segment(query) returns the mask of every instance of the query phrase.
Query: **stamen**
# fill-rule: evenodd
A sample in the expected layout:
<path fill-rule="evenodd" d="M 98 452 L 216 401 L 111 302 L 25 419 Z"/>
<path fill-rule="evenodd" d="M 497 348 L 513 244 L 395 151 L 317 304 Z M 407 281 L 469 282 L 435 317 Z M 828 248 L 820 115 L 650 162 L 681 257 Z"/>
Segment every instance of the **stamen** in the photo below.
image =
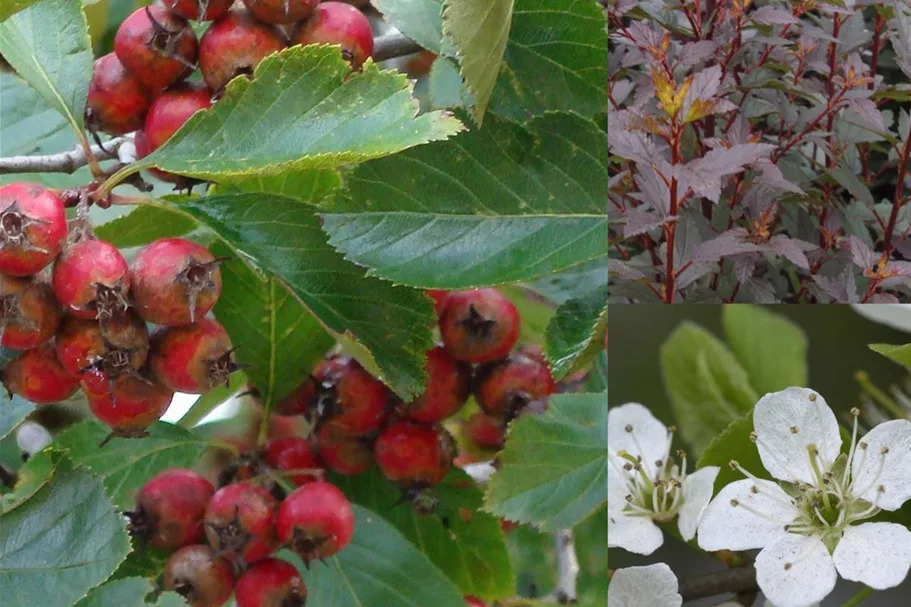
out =
<path fill-rule="evenodd" d="M 856 450 L 856 442 L 858 426 L 858 419 L 860 412 L 858 408 L 855 407 L 851 409 L 851 415 L 854 417 L 852 433 L 852 438 L 846 465 L 842 481 L 843 485 L 848 486 L 852 473 L 853 458 Z"/>

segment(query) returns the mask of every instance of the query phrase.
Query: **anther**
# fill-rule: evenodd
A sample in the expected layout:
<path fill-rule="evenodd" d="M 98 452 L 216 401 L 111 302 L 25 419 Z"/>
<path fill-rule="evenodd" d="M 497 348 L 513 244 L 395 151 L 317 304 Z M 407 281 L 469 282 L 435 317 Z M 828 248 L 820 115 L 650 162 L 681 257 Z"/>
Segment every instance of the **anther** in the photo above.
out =
<path fill-rule="evenodd" d="M 798 434 L 799 430 L 797 426 L 793 426 L 791 427 L 790 428 L 790 432 L 793 434 Z"/>
<path fill-rule="evenodd" d="M 736 499 L 732 499 L 730 502 L 731 506 L 736 507 L 740 506 L 739 505 L 739 501 Z"/>
<path fill-rule="evenodd" d="M 809 396 L 809 400 L 814 403 L 817 399 L 817 394 L 813 393 L 812 392 Z"/>
<path fill-rule="evenodd" d="M 625 426 L 625 430 L 627 433 L 631 433 L 633 430 L 633 426 L 630 424 L 629 424 Z"/>

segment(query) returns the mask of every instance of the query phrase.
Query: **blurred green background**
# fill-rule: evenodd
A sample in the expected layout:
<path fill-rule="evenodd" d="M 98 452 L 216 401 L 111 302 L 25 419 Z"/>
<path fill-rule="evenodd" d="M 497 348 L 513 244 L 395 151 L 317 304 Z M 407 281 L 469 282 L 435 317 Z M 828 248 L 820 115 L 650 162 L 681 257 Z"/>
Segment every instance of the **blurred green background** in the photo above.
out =
<path fill-rule="evenodd" d="M 809 367 L 810 387 L 822 394 L 833 409 L 840 411 L 859 405 L 860 388 L 854 377 L 857 370 L 867 370 L 873 382 L 883 388 L 902 381 L 909 375 L 903 368 L 866 348 L 869 343 L 888 343 L 901 344 L 911 342 L 911 334 L 869 320 L 847 305 L 810 306 L 778 305 L 765 308 L 787 317 L 803 329 L 809 341 Z M 661 377 L 659 351 L 662 344 L 683 321 L 698 323 L 724 341 L 721 319 L 722 306 L 655 305 L 616 305 L 611 308 L 608 327 L 610 340 L 609 405 L 614 406 L 633 401 L 646 405 L 666 424 L 674 423 L 673 417 Z M 614 568 L 665 561 L 680 577 L 717 570 L 721 567 L 714 559 L 694 551 L 666 534 L 666 544 L 650 557 L 640 557 L 618 549 L 609 550 L 610 566 Z M 897 607 L 911 605 L 911 578 L 900 587 L 875 594 L 862 604 L 871 607 Z M 823 603 L 823 607 L 837 606 L 859 589 L 858 585 L 840 582 L 835 592 Z M 686 604 L 696 607 L 718 605 L 725 596 Z"/>

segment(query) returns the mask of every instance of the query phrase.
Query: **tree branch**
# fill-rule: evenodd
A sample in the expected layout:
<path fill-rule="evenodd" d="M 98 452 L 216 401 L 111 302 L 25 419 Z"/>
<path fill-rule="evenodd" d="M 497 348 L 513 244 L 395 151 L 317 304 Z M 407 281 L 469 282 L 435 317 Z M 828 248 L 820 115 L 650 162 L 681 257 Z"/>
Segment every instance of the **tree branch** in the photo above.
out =
<path fill-rule="evenodd" d="M 397 32 L 393 32 L 379 36 L 374 41 L 374 49 L 372 57 L 377 62 L 408 55 L 419 51 L 423 49 L 416 43 L 402 34 Z"/>
<path fill-rule="evenodd" d="M 577 580 L 580 572 L 580 568 L 575 548 L 573 534 L 571 529 L 566 529 L 557 532 L 554 537 L 558 572 L 558 579 L 553 592 L 544 599 L 563 605 L 576 603 L 577 598 Z"/>
<path fill-rule="evenodd" d="M 55 154 L 35 156 L 16 156 L 0 158 L 0 174 L 21 173 L 40 173 L 51 172 L 71 174 L 88 163 L 85 151 L 78 146 L 72 150 Z M 92 154 L 99 161 L 117 158 L 120 147 L 127 142 L 132 142 L 132 136 L 129 135 L 113 139 L 105 143 L 104 149 L 97 145 L 91 147 Z"/>
<path fill-rule="evenodd" d="M 688 601 L 730 593 L 754 592 L 758 590 L 758 585 L 756 579 L 756 571 L 753 565 L 729 568 L 715 572 L 694 577 L 681 579 L 679 585 L 679 593 L 684 601 Z"/>

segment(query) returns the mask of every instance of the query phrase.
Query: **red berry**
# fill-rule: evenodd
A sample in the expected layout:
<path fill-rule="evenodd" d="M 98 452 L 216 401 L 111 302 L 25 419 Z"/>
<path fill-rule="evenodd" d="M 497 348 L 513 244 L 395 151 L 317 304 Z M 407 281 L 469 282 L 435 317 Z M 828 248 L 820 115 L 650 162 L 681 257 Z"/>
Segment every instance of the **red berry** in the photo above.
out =
<path fill-rule="evenodd" d="M 343 58 L 351 64 L 352 69 L 359 69 L 366 59 L 372 55 L 374 44 L 372 30 L 369 20 L 356 7 L 340 2 L 330 2 L 319 3 L 308 20 L 301 22 L 292 37 L 292 43 L 301 45 L 318 44 L 341 45 Z"/>
<path fill-rule="evenodd" d="M 378 429 L 387 416 L 393 395 L 384 384 L 372 376 L 354 359 L 349 357 L 333 356 L 321 362 L 313 371 L 311 378 L 280 403 L 277 408 L 277 412 L 284 415 L 312 414 L 317 418 L 317 425 L 328 422 L 332 423 L 341 431 L 356 436 L 363 436 Z"/>
<path fill-rule="evenodd" d="M 209 21 L 217 19 L 224 15 L 232 5 L 234 0 L 163 0 L 163 4 L 174 13 L 187 20 Z"/>
<path fill-rule="evenodd" d="M 518 340 L 520 325 L 518 312 L 512 302 L 495 289 L 477 289 L 477 290 L 453 292 L 448 296 L 439 324 L 444 344 L 450 355 L 457 360 L 475 363 L 487 362 L 503 358 L 510 352 Z"/>
<path fill-rule="evenodd" d="M 159 473 L 148 481 L 138 492 L 136 510 L 128 514 L 131 533 L 155 548 L 166 550 L 175 550 L 181 547 L 200 542 L 204 538 L 203 518 L 207 504 L 215 492 L 214 488 L 208 480 L 191 470 L 172 468 Z"/>
<path fill-rule="evenodd" d="M 279 507 L 276 529 L 279 541 L 287 546 L 293 551 L 307 564 L 316 559 L 322 559 L 334 555 L 345 547 L 351 541 L 354 525 L 354 516 L 350 503 L 342 492 L 332 484 L 324 482 L 315 482 L 301 486 L 286 497 Z"/>
<path fill-rule="evenodd" d="M 434 301 L 434 309 L 438 317 L 440 316 L 445 306 L 446 301 L 448 298 L 449 292 L 444 290 L 428 290 L 427 293 Z"/>
<path fill-rule="evenodd" d="M 453 415 L 460 410 L 468 398 L 471 386 L 471 369 L 464 363 L 460 363 L 451 358 L 443 347 L 438 346 L 429 351 L 425 370 L 428 375 L 425 391 L 420 397 L 407 406 L 405 413 L 406 417 L 425 424 L 435 424 Z"/>
<path fill-rule="evenodd" d="M 157 178 L 163 181 L 176 184 L 178 188 L 189 187 L 194 181 L 193 179 L 153 168 L 147 170 Z M 135 133 L 134 142 L 137 159 L 142 159 L 153 151 L 145 134 L 144 130 L 140 130 Z"/>
<path fill-rule="evenodd" d="M 19 182 L 0 187 L 0 273 L 15 276 L 26 276 L 36 274 L 50 263 L 61 252 L 67 233 L 67 223 L 64 205 L 58 196 L 39 184 Z"/>
<path fill-rule="evenodd" d="M 163 384 L 175 391 L 196 394 L 202 394 L 217 385 L 227 384 L 230 374 L 238 368 L 231 356 L 233 349 L 229 336 L 221 324 L 209 318 L 204 318 L 197 322 L 187 326 L 165 328 L 153 335 L 149 357 L 151 370 Z"/>
<path fill-rule="evenodd" d="M 131 282 L 129 268 L 125 259 L 116 247 L 109 243 L 101 240 L 84 240 L 66 248 L 55 263 L 53 273 L 53 287 L 58 299 L 71 315 L 79 318 L 107 320 L 125 313 L 129 307 L 127 296 Z"/>
<path fill-rule="evenodd" d="M 547 365 L 541 360 L 520 354 L 514 354 L 503 360 L 483 365 L 478 368 L 475 376 L 474 393 L 476 400 L 487 414 L 498 419 L 510 420 L 523 408 L 533 401 L 540 401 L 555 391 L 556 386 Z"/>
<path fill-rule="evenodd" d="M 75 376 L 80 376 L 87 372 L 103 375 L 107 379 L 112 380 L 124 375 L 133 375 L 141 368 L 147 357 L 149 349 L 149 334 L 145 323 L 134 314 L 130 312 L 102 325 L 96 321 L 76 318 L 71 316 L 65 319 L 56 337 L 56 352 L 62 366 L 69 373 Z"/>
<path fill-rule="evenodd" d="M 467 607 L 487 607 L 486 604 L 479 599 L 475 597 L 469 596 L 464 597 L 465 601 Z"/>
<path fill-rule="evenodd" d="M 150 6 L 136 10 L 122 22 L 115 35 L 114 48 L 117 57 L 130 73 L 151 91 L 156 92 L 184 78 L 192 71 L 197 52 L 197 37 L 186 20 L 160 6 Z"/>
<path fill-rule="evenodd" d="M 429 427 L 406 421 L 398 421 L 386 427 L 377 438 L 374 448 L 375 461 L 385 476 L 391 480 L 409 487 L 424 487 L 434 485 L 443 480 L 452 465 L 453 453 L 452 439 L 446 431 L 438 427 Z"/>
<path fill-rule="evenodd" d="M 373 465 L 373 451 L 372 442 L 363 437 L 357 437 L 351 436 L 337 428 L 333 423 L 326 423 L 321 426 L 316 434 L 316 442 L 319 458 L 328 468 L 337 473 L 344 475 L 354 475 L 368 471 Z"/>
<path fill-rule="evenodd" d="M 49 340 L 55 333 L 62 318 L 62 312 L 50 285 L 30 279 L 0 275 L 0 345 L 14 349 L 23 350 L 35 347 Z"/>
<path fill-rule="evenodd" d="M 481 447 L 491 449 L 498 449 L 502 448 L 505 438 L 506 430 L 505 426 L 501 421 L 495 420 L 480 412 L 471 416 L 467 422 L 465 428 L 465 434 L 468 440 Z"/>
<path fill-rule="evenodd" d="M 230 564 L 218 556 L 210 547 L 198 544 L 183 547 L 172 555 L 166 563 L 163 576 L 165 590 L 172 590 L 183 596 L 192 607 L 221 607 L 230 597 L 234 584 L 233 570 Z"/>
<path fill-rule="evenodd" d="M 142 127 L 146 114 L 153 100 L 152 94 L 133 76 L 126 70 L 114 53 L 109 53 L 95 61 L 92 79 L 89 85 L 85 115 L 87 128 L 94 131 L 103 131 L 115 135 L 119 135 L 134 131 Z"/>
<path fill-rule="evenodd" d="M 9 363 L 2 371 L 3 383 L 9 391 L 37 404 L 47 404 L 61 402 L 73 396 L 79 387 L 78 381 L 64 370 L 58 361 L 52 344 L 46 343 L 36 348 L 29 350 Z"/>
<path fill-rule="evenodd" d="M 132 375 L 123 375 L 112 382 L 102 373 L 85 373 L 80 383 L 86 395 L 90 409 L 96 417 L 112 429 L 112 435 L 127 438 L 140 438 L 147 435 L 146 429 L 163 415 L 169 406 L 173 397 L 173 392 L 160 385 L 147 379 Z"/>
<path fill-rule="evenodd" d="M 257 19 L 264 22 L 274 24 L 288 24 L 295 23 L 307 18 L 318 4 L 320 0 L 242 0 L 250 13 Z"/>
<path fill-rule="evenodd" d="M 268 558 L 260 561 L 249 568 L 238 580 L 234 590 L 237 607 L 304 607 L 307 593 L 306 587 L 296 568 L 288 562 L 272 558 Z"/>
<path fill-rule="evenodd" d="M 269 55 L 283 50 L 287 45 L 284 36 L 273 26 L 255 21 L 245 9 L 230 10 L 226 15 L 214 22 L 202 37 L 200 44 L 199 66 L 204 80 L 213 91 L 220 91 L 232 79 L 240 75 L 250 76 L 262 60 Z"/>
<path fill-rule="evenodd" d="M 138 252 L 131 265 L 132 281 L 131 295 L 138 313 L 149 322 L 167 326 L 186 325 L 201 319 L 213 308 L 221 293 L 222 283 L 219 265 L 224 262 L 223 258 L 216 259 L 206 247 L 188 240 L 177 238 L 167 238 L 154 241 Z"/>
<path fill-rule="evenodd" d="M 144 140 L 141 151 L 137 141 L 137 156 L 142 151 L 144 156 L 152 152 L 162 145 L 188 121 L 196 112 L 210 108 L 212 104 L 212 91 L 204 87 L 188 84 L 182 84 L 159 95 L 148 111 L 144 126 Z"/>
<path fill-rule="evenodd" d="M 288 477 L 294 484 L 298 486 L 311 482 L 320 480 L 322 476 L 321 466 L 316 454 L 307 440 L 299 437 L 288 437 L 284 438 L 273 439 L 266 445 L 265 454 L 265 460 L 272 468 L 283 471 L 301 471 L 305 470 L 309 472 L 293 474 Z"/>
<path fill-rule="evenodd" d="M 240 482 L 225 486 L 218 490 L 208 504 L 204 518 L 206 535 L 209 542 L 218 553 L 229 559 L 249 564 L 267 557 L 277 549 L 275 522 L 277 504 L 275 498 L 262 488 L 247 482 Z"/>

